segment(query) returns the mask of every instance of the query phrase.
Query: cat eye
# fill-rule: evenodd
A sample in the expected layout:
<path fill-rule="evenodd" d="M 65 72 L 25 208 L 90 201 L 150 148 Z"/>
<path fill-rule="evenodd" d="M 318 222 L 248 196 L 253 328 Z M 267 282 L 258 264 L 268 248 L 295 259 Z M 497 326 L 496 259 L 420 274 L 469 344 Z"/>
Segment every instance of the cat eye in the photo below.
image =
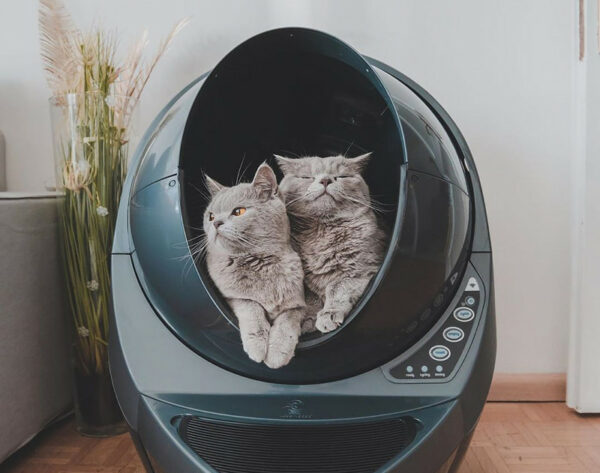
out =
<path fill-rule="evenodd" d="M 246 208 L 244 207 L 237 207 L 232 211 L 232 215 L 236 216 L 240 216 L 244 214 L 246 212 Z"/>
<path fill-rule="evenodd" d="M 215 215 L 211 212 L 209 214 L 209 221 L 213 221 L 215 219 Z"/>
<path fill-rule="evenodd" d="M 349 178 L 354 176 L 348 175 L 338 175 L 340 176 L 336 176 L 336 178 Z"/>
<path fill-rule="evenodd" d="M 309 176 L 298 176 L 299 178 L 304 179 L 313 179 L 313 177 Z"/>

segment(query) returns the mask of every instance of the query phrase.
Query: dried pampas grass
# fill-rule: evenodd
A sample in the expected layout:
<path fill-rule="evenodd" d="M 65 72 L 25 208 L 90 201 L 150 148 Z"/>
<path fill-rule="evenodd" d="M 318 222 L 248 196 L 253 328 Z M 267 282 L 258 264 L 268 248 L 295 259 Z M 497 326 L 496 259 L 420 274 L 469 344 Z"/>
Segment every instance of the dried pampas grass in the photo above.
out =
<path fill-rule="evenodd" d="M 57 184 L 64 197 L 59 199 L 61 248 L 65 278 L 75 337 L 76 370 L 84 375 L 105 373 L 107 369 L 107 342 L 109 330 L 110 286 L 110 251 L 121 193 L 125 178 L 130 147 L 131 118 L 150 76 L 175 36 L 185 26 L 186 20 L 177 23 L 151 56 L 147 59 L 148 35 L 146 31 L 121 58 L 116 33 L 97 28 L 85 33 L 77 28 L 61 0 L 39 0 L 39 23 L 41 54 L 48 82 L 53 94 L 51 104 Z"/>
<path fill-rule="evenodd" d="M 75 25 L 70 15 L 62 3 L 56 0 L 40 0 L 39 11 L 39 22 L 41 53 L 44 66 L 47 76 L 48 83 L 55 96 L 75 91 L 80 88 L 80 53 L 78 45 L 82 43 L 82 35 Z"/>
<path fill-rule="evenodd" d="M 39 24 L 41 55 L 48 83 L 57 103 L 63 103 L 66 94 L 100 93 L 106 96 L 114 96 L 113 104 L 123 127 L 127 126 L 131 113 L 138 103 L 142 93 L 152 73 L 174 38 L 187 24 L 188 19 L 183 19 L 177 23 L 159 45 L 157 50 L 149 59 L 145 57 L 148 44 L 148 32 L 144 31 L 139 40 L 134 43 L 123 59 L 119 58 L 118 44 L 116 34 L 98 29 L 88 32 L 83 32 L 77 28 L 69 13 L 61 0 L 39 0 Z"/>

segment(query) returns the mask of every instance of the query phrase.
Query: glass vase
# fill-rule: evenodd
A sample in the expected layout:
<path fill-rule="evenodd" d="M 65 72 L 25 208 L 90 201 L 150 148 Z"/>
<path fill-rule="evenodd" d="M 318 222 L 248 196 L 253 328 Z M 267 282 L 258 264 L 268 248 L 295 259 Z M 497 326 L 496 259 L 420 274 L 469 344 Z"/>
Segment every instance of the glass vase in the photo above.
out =
<path fill-rule="evenodd" d="M 127 428 L 118 405 L 110 378 L 108 362 L 108 341 L 110 330 L 110 256 L 116 218 L 122 187 L 125 179 L 132 126 L 132 111 L 128 109 L 129 101 L 126 97 L 115 97 L 99 92 L 52 97 L 50 101 L 57 188 L 62 194 L 59 204 L 61 254 L 63 263 L 65 285 L 71 324 L 74 398 L 77 428 L 81 434 L 93 436 L 108 436 L 125 432 Z"/>

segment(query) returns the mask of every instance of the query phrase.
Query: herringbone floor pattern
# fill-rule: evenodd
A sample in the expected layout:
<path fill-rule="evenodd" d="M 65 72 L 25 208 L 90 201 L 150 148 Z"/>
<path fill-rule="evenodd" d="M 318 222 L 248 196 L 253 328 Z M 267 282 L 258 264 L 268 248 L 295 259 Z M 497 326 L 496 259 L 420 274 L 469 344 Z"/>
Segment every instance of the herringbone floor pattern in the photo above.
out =
<path fill-rule="evenodd" d="M 490 403 L 486 407 L 470 448 L 459 473 L 600 473 L 600 416 L 579 416 L 560 403 Z M 144 473 L 128 435 L 107 439 L 93 439 L 81 437 L 74 431 L 73 423 L 70 419 L 50 429 L 0 467 L 2 473 Z"/>

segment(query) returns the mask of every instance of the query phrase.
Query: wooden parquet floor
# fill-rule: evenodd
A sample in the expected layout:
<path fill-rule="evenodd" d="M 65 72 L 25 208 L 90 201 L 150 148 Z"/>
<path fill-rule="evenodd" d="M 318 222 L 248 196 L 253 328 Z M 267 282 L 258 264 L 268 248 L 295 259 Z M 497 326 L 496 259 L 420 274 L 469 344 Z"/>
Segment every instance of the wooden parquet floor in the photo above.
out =
<path fill-rule="evenodd" d="M 459 473 L 600 473 L 600 416 L 581 416 L 568 409 L 561 403 L 489 403 L 485 409 L 471 445 Z M 72 420 L 67 420 L 47 430 L 33 442 L 0 466 L 1 473 L 145 473 L 128 435 L 105 439 L 94 439 L 82 437 L 75 432 Z"/>

